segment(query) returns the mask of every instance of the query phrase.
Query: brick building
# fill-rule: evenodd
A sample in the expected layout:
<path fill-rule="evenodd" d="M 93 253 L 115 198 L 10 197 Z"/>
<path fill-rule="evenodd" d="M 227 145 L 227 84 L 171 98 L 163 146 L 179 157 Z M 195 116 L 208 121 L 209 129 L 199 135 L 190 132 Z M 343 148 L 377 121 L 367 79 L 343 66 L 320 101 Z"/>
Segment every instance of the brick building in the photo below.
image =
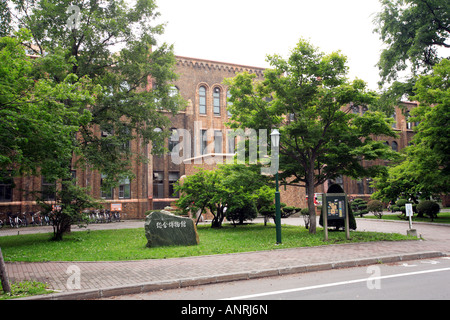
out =
<path fill-rule="evenodd" d="M 234 77 L 237 73 L 245 71 L 256 74 L 258 79 L 262 79 L 264 70 L 261 68 L 178 56 L 176 67 L 179 78 L 173 86 L 188 103 L 186 109 L 175 115 L 167 114 L 171 121 L 172 138 L 165 142 L 169 151 L 182 140 L 184 149 L 180 151 L 181 159 L 173 159 L 169 152 L 160 156 L 151 156 L 151 145 L 142 146 L 137 140 L 129 145 L 133 152 L 142 153 L 149 159 L 148 163 L 135 163 L 132 168 L 136 176 L 135 180 L 124 179 L 118 187 L 106 192 L 101 191 L 102 178 L 101 174 L 88 168 L 75 170 L 73 173 L 79 186 L 90 187 L 90 194 L 97 198 L 102 198 L 107 209 L 113 204 L 121 204 L 125 218 L 144 218 L 147 211 L 153 209 L 160 209 L 172 203 L 175 199 L 173 184 L 184 175 L 192 174 L 198 166 L 213 168 L 216 162 L 222 162 L 233 155 L 236 141 L 227 134 L 227 128 L 225 124 L 230 116 L 227 110 L 227 88 L 223 83 L 223 79 Z M 16 187 L 12 187 L 12 182 L 4 179 L 0 184 L 0 212 L 26 212 L 39 210 L 30 191 L 40 191 L 44 193 L 49 184 L 41 177 L 22 177 L 13 179 Z M 396 120 L 394 129 L 399 132 L 399 139 L 384 139 L 393 149 L 399 150 L 407 146 L 413 134 L 412 129 L 414 125 L 408 122 L 400 107 L 393 116 Z M 368 179 L 353 180 L 345 177 L 334 182 L 340 183 L 351 197 L 359 197 L 368 198 L 372 192 Z M 307 206 L 304 188 L 288 186 L 280 186 L 281 202 L 305 208 Z M 364 109 L 357 106 L 350 106 L 352 112 L 364 113 Z M 331 181 L 316 189 L 319 193 L 325 190 Z M 403 105 L 408 111 L 416 105 L 408 102 Z M 52 200 L 50 193 L 47 200 Z M 384 140 L 383 136 L 376 139 Z M 189 132 L 188 136 L 181 134 Z M 104 134 L 99 130 L 98 135 Z"/>

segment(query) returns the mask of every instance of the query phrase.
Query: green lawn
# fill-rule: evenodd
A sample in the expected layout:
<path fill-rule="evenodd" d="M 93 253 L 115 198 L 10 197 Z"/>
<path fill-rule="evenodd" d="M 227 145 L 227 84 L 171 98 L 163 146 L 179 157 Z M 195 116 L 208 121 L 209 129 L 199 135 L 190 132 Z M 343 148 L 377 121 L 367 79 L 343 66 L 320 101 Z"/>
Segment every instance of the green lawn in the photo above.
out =
<path fill-rule="evenodd" d="M 11 289 L 11 293 L 9 294 L 4 293 L 1 289 L 1 284 L 0 287 L 0 300 L 5 300 L 25 297 L 44 294 L 52 293 L 53 291 L 47 289 L 47 285 L 43 283 L 34 281 L 22 281 L 24 282 L 10 283 Z"/>
<path fill-rule="evenodd" d="M 146 248 L 146 240 L 143 228 L 130 229 L 74 232 L 65 236 L 62 242 L 49 241 L 51 234 L 36 234 L 0 237 L 0 245 L 5 261 L 109 261 L 170 258 L 254 251 L 299 247 L 316 246 L 327 244 L 354 242 L 407 240 L 417 239 L 398 234 L 388 234 L 372 232 L 363 232 L 351 231 L 351 241 L 345 240 L 345 232 L 329 232 L 329 242 L 323 242 L 323 230 L 319 227 L 316 235 L 310 235 L 304 227 L 282 225 L 282 245 L 275 245 L 276 238 L 274 225 L 250 224 L 242 226 L 225 225 L 220 229 L 213 229 L 205 225 L 198 226 L 200 244 L 196 246 L 184 247 L 170 247 Z"/>

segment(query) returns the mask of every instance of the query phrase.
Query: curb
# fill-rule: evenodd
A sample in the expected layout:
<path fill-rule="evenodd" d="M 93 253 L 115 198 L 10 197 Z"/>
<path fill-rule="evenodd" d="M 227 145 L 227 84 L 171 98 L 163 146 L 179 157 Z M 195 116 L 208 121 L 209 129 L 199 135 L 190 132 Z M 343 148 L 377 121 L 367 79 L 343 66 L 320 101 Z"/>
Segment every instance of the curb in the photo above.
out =
<path fill-rule="evenodd" d="M 315 264 L 294 266 L 289 267 L 260 270 L 256 270 L 247 272 L 224 274 L 193 278 L 186 278 L 157 282 L 151 282 L 129 285 L 111 287 L 99 289 L 81 290 L 28 297 L 13 300 L 90 300 L 122 295 L 143 293 L 155 291 L 183 288 L 187 287 L 236 281 L 278 276 L 285 275 L 354 267 L 359 267 L 383 263 L 393 263 L 403 261 L 434 258 L 447 256 L 448 255 L 437 251 L 427 251 L 421 252 L 397 255 L 392 255 L 352 260 L 347 260 Z"/>

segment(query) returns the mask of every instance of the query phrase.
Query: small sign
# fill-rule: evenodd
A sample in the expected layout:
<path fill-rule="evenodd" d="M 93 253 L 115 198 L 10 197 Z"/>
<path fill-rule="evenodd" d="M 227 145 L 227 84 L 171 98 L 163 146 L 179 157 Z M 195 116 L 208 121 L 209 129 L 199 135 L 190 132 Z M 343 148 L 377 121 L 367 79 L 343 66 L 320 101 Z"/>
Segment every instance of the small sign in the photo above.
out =
<path fill-rule="evenodd" d="M 111 211 L 122 211 L 122 205 L 121 203 L 113 204 L 112 202 L 111 207 Z"/>
<path fill-rule="evenodd" d="M 413 211 L 412 204 L 410 203 L 406 203 L 405 206 L 406 212 L 406 216 L 408 217 L 412 217 L 413 215 Z"/>

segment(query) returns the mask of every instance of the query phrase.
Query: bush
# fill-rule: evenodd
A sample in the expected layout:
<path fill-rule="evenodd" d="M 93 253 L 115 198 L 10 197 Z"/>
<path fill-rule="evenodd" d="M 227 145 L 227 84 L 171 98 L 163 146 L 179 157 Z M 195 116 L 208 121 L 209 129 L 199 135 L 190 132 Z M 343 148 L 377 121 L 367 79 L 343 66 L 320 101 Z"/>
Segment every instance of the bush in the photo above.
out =
<path fill-rule="evenodd" d="M 406 214 L 406 203 L 408 203 L 408 200 L 404 199 L 398 199 L 395 203 L 399 210 L 397 211 L 401 211 L 403 215 Z"/>
<path fill-rule="evenodd" d="M 420 216 L 421 215 L 426 215 L 430 217 L 432 221 L 436 218 L 440 210 L 439 204 L 433 201 L 429 200 L 427 200 L 420 202 L 417 206 L 417 210 Z"/>
<path fill-rule="evenodd" d="M 369 212 L 367 209 L 367 203 L 365 200 L 358 198 L 356 199 L 354 199 L 350 204 L 351 207 L 353 212 L 354 212 L 354 215 L 360 215 L 362 218 L 363 216 L 363 215 L 368 213 Z"/>
<path fill-rule="evenodd" d="M 282 208 L 281 213 L 281 218 L 287 218 L 292 215 L 300 212 L 301 210 L 301 208 L 290 206 L 286 206 Z"/>
<path fill-rule="evenodd" d="M 367 205 L 367 209 L 368 211 L 373 213 L 376 216 L 381 219 L 383 214 L 383 205 L 381 201 L 377 200 L 370 200 Z"/>

